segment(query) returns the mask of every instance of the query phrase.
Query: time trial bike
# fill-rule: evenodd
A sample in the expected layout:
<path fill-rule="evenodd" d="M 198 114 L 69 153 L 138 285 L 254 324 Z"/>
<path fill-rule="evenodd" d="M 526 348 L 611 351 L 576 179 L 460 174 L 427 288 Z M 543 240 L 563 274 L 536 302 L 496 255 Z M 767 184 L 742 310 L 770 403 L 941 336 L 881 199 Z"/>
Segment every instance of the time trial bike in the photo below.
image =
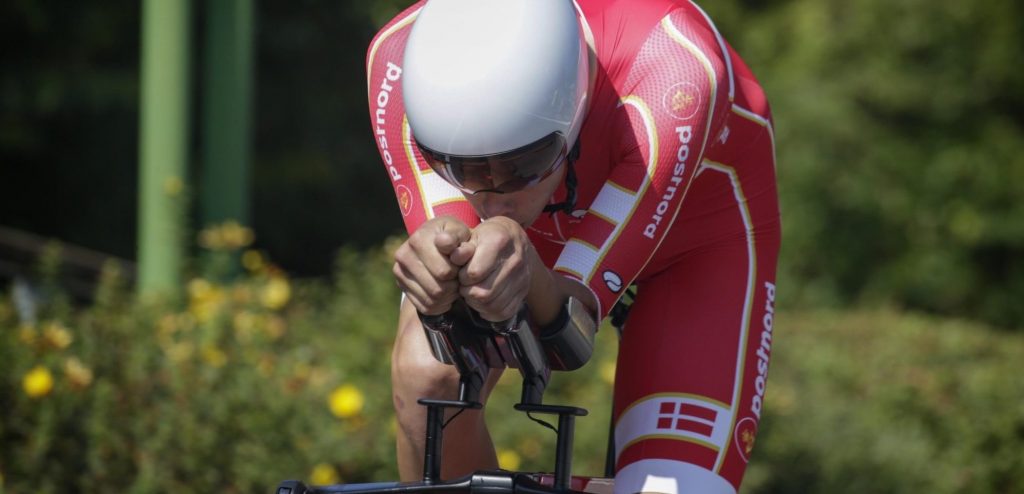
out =
<path fill-rule="evenodd" d="M 611 494 L 613 489 L 612 462 L 606 464 L 605 477 L 573 476 L 571 472 L 575 418 L 587 415 L 587 409 L 572 406 L 543 404 L 543 396 L 553 370 L 567 371 L 582 367 L 592 356 L 596 326 L 592 324 L 566 324 L 551 332 L 540 332 L 530 322 L 529 312 L 525 306 L 510 320 L 496 323 L 485 321 L 474 311 L 463 304 L 456 304 L 450 312 L 437 316 L 419 315 L 435 358 L 456 368 L 460 376 L 457 400 L 449 400 L 424 397 L 417 402 L 428 409 L 422 480 L 410 482 L 377 482 L 310 486 L 299 480 L 287 480 L 278 485 L 276 494 L 407 494 L 430 493 L 513 494 Z M 480 392 L 491 370 L 506 367 L 517 368 L 522 378 L 520 401 L 514 408 L 529 415 L 534 420 L 556 430 L 557 438 L 553 473 L 499 470 L 478 471 L 455 479 L 440 478 L 445 410 L 481 409 Z M 612 311 L 613 324 L 620 330 L 629 306 L 622 304 Z M 571 298 L 565 317 L 591 317 L 580 313 L 583 307 Z M 533 417 L 533 413 L 557 416 L 557 428 Z M 610 435 L 609 452 L 614 450 Z"/>

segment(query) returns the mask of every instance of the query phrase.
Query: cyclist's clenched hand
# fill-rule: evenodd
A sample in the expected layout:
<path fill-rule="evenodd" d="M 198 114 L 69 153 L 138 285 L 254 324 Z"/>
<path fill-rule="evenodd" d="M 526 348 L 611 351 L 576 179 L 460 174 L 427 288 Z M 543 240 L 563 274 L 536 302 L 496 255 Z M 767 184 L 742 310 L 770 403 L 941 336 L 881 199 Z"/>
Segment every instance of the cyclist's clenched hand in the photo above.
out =
<path fill-rule="evenodd" d="M 446 312 L 459 297 L 459 286 L 458 275 L 460 266 L 453 263 L 449 257 L 458 246 L 469 239 L 471 231 L 464 223 L 452 217 L 439 217 L 428 221 L 421 225 L 396 251 L 393 273 L 399 286 L 421 314 L 436 315 Z"/>
<path fill-rule="evenodd" d="M 526 233 L 518 223 L 506 217 L 495 217 L 485 221 L 473 229 L 469 241 L 459 246 L 450 256 L 453 263 L 459 265 L 464 264 L 458 275 L 460 285 L 459 292 L 468 305 L 479 312 L 484 319 L 491 321 L 502 321 L 513 317 L 522 305 L 530 287 L 530 267 L 527 257 L 531 245 Z"/>

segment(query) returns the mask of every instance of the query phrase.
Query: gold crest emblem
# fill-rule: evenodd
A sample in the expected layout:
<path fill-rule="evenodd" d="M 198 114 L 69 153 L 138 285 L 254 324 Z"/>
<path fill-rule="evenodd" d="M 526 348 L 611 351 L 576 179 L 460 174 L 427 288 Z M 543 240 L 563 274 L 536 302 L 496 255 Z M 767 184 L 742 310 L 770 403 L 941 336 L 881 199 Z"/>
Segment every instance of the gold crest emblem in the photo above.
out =
<path fill-rule="evenodd" d="M 692 105 L 695 99 L 693 95 L 678 89 L 672 97 L 671 107 L 674 112 L 682 111 Z"/>
<path fill-rule="evenodd" d="M 736 448 L 740 456 L 744 462 L 748 462 L 749 458 L 754 446 L 757 432 L 757 422 L 751 417 L 746 417 L 738 422 L 734 431 L 734 439 Z"/>
<path fill-rule="evenodd" d="M 664 110 L 675 119 L 684 120 L 692 118 L 700 108 L 703 98 L 701 88 L 694 83 L 689 81 L 683 81 L 672 86 L 662 95 L 662 103 Z"/>
<path fill-rule="evenodd" d="M 413 197 L 410 190 L 403 185 L 399 185 L 397 189 L 397 196 L 401 212 L 404 216 L 408 215 L 411 211 L 413 201 Z"/>
<path fill-rule="evenodd" d="M 752 431 L 748 429 L 742 431 L 741 436 L 741 442 L 743 443 L 744 451 L 748 456 L 753 448 L 755 437 Z"/>

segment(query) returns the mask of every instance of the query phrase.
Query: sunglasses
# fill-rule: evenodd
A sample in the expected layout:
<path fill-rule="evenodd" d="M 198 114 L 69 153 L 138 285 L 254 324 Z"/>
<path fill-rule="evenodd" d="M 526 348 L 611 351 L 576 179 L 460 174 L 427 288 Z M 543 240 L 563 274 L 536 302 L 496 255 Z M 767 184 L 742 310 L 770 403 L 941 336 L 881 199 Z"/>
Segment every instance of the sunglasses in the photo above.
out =
<path fill-rule="evenodd" d="M 559 132 L 554 132 L 525 146 L 508 151 L 489 155 L 459 156 L 437 152 L 415 141 L 423 157 L 431 168 L 449 183 L 465 193 L 474 194 L 483 192 L 506 193 L 516 192 L 535 185 L 557 171 L 567 159 L 567 146 L 565 137 Z"/>

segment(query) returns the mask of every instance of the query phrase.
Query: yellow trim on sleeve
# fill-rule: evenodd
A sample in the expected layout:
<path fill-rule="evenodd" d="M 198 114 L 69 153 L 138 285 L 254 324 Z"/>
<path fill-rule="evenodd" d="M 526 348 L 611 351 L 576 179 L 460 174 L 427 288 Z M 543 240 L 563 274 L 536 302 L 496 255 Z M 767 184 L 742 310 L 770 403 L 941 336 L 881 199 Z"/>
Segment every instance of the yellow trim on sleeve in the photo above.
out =
<path fill-rule="evenodd" d="M 769 121 L 763 117 L 751 111 L 734 104 L 732 107 L 732 112 L 741 117 L 763 127 L 769 127 Z"/>
<path fill-rule="evenodd" d="M 367 81 L 368 97 L 373 93 L 370 89 L 371 83 L 371 72 L 376 53 L 380 45 L 389 37 L 416 19 L 422 7 L 412 12 L 404 18 L 389 28 L 380 35 L 371 47 L 367 61 Z"/>
<path fill-rule="evenodd" d="M 748 249 L 748 274 L 747 291 L 744 304 L 743 318 L 741 324 L 741 337 L 737 355 L 738 362 L 735 376 L 731 420 L 729 431 L 733 431 L 739 411 L 740 399 L 742 395 L 747 349 L 748 351 L 750 325 L 757 272 L 757 264 L 756 245 L 752 219 L 749 210 L 747 201 L 737 172 L 734 167 L 704 159 L 702 167 L 724 173 L 729 177 L 741 216 L 744 224 Z M 719 472 L 724 464 L 725 453 L 721 452 L 716 462 L 715 472 Z"/>
<path fill-rule="evenodd" d="M 604 184 L 619 190 L 628 195 L 633 196 L 637 195 L 637 192 L 619 184 L 609 179 Z"/>
<path fill-rule="evenodd" d="M 563 266 L 557 265 L 553 270 L 560 273 L 569 275 L 578 279 L 579 280 L 585 280 L 585 277 L 581 274 L 573 270 Z"/>
<path fill-rule="evenodd" d="M 613 226 L 613 228 L 617 226 L 618 222 L 600 213 L 593 209 L 588 209 L 588 214 L 595 216 L 604 220 Z"/>
<path fill-rule="evenodd" d="M 690 443 L 709 448 L 717 453 L 721 452 L 721 448 L 709 442 L 687 436 L 667 434 L 651 434 L 637 437 L 624 445 L 620 451 L 623 452 L 632 445 L 645 440 L 654 439 L 664 439 L 681 441 Z"/>

